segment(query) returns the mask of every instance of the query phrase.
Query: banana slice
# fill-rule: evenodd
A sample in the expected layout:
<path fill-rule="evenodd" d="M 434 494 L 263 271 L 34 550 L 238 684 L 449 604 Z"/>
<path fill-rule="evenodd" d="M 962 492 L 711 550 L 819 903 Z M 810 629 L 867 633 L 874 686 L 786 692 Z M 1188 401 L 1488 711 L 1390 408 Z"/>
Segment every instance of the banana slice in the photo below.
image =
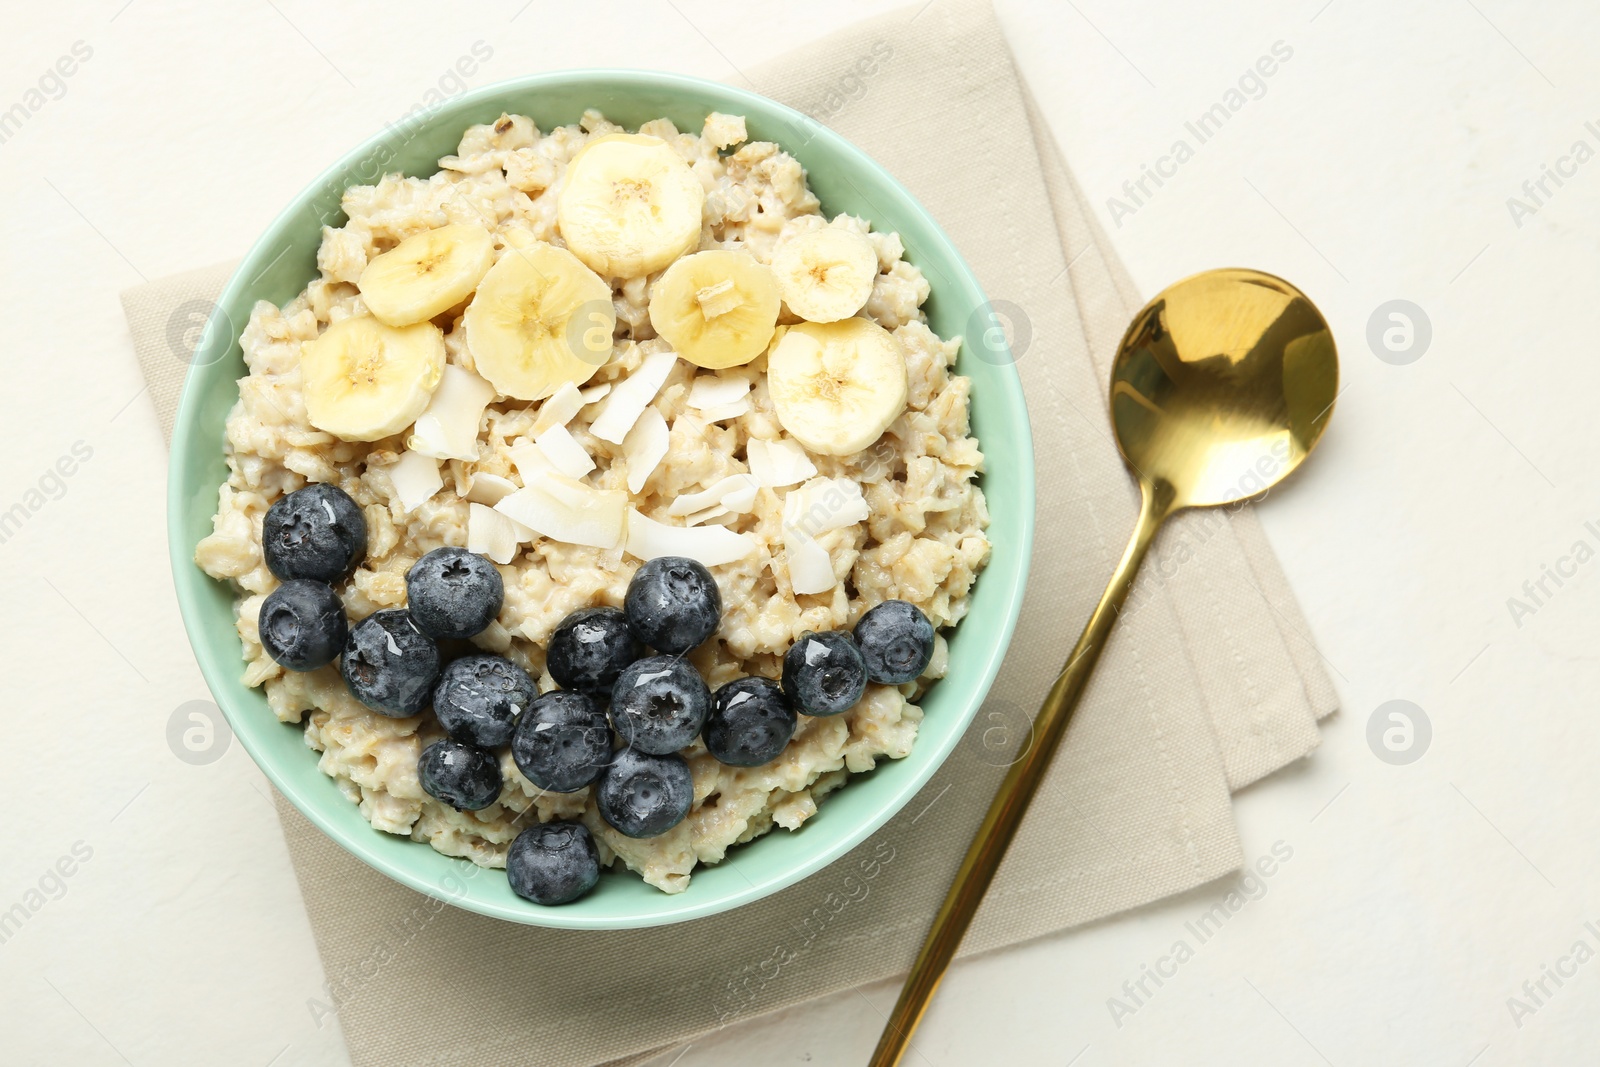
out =
<path fill-rule="evenodd" d="M 733 250 L 708 250 L 685 256 L 672 263 L 654 284 L 649 303 L 651 326 L 687 361 L 706 369 L 722 369 L 748 363 L 768 347 L 774 331 L 780 302 L 777 286 L 770 269 L 745 252 Z"/>
<path fill-rule="evenodd" d="M 768 388 L 778 420 L 786 431 L 812 452 L 828 455 L 850 455 L 870 446 L 906 407 L 908 393 L 906 359 L 895 337 L 866 318 L 850 318 L 830 324 L 802 323 L 787 328 L 768 354 Z"/>
<path fill-rule="evenodd" d="M 830 226 L 797 235 L 779 245 L 772 258 L 772 268 L 783 300 L 796 315 L 811 322 L 826 323 L 850 318 L 864 306 L 871 294 L 878 267 L 877 253 L 865 237 L 852 231 Z"/>
<path fill-rule="evenodd" d="M 479 374 L 490 382 L 500 394 L 530 401 L 548 398 L 564 384 L 582 385 L 610 358 L 616 319 L 609 286 L 570 252 L 541 242 L 508 248 L 481 281 L 463 319 L 467 343 Z"/>
<path fill-rule="evenodd" d="M 428 320 L 460 303 L 472 293 L 493 262 L 493 240 L 484 228 L 470 224 L 452 224 L 413 235 L 368 263 L 356 284 L 368 309 L 374 317 L 391 326 L 403 326 Z"/>
<path fill-rule="evenodd" d="M 425 409 L 442 376 L 446 358 L 442 332 L 428 321 L 396 328 L 368 316 L 355 316 L 333 324 L 317 338 L 302 345 L 300 360 L 303 394 L 310 423 L 317 428 L 347 441 L 370 442 L 395 434 L 410 426 Z"/>
<path fill-rule="evenodd" d="M 661 139 L 645 135 L 613 134 L 590 141 L 570 162 L 558 203 L 557 220 L 560 233 L 575 256 L 604 277 L 632 278 L 658 271 L 699 243 L 705 190 L 689 166 Z"/>

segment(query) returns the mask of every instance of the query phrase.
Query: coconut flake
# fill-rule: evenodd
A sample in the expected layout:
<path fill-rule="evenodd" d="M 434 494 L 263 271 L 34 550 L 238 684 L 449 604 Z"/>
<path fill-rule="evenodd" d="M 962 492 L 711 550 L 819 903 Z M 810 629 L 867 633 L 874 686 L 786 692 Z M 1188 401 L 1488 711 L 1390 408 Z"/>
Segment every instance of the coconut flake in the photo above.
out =
<path fill-rule="evenodd" d="M 665 382 L 677 360 L 676 354 L 670 350 L 662 350 L 646 356 L 637 371 L 615 386 L 606 400 L 604 407 L 591 425 L 591 431 L 598 437 L 614 444 L 621 444 L 630 430 Z"/>
<path fill-rule="evenodd" d="M 723 505 L 718 504 L 689 515 L 685 518 L 686 526 L 696 526 L 708 522 L 719 522 L 725 519 L 732 519 L 733 513 Z"/>
<path fill-rule="evenodd" d="M 715 375 L 700 375 L 695 378 L 686 400 L 689 407 L 699 409 L 712 409 L 734 404 L 747 398 L 751 388 L 751 380 L 743 376 L 722 377 Z"/>
<path fill-rule="evenodd" d="M 585 406 L 593 404 L 602 399 L 611 391 L 612 387 L 609 382 L 603 382 L 578 391 Z"/>
<path fill-rule="evenodd" d="M 596 468 L 594 461 L 563 424 L 553 424 L 535 437 L 535 444 L 556 471 L 571 478 L 579 478 Z"/>
<path fill-rule="evenodd" d="M 760 487 L 750 475 L 740 476 L 747 480 L 743 486 L 729 491 L 722 497 L 721 504 L 732 512 L 746 515 L 754 509 Z"/>
<path fill-rule="evenodd" d="M 791 586 L 795 594 L 813 594 L 825 592 L 835 587 L 837 583 L 829 553 L 813 539 L 797 530 L 790 529 L 785 531 L 785 547 Z"/>
<path fill-rule="evenodd" d="M 541 405 L 538 415 L 530 433 L 536 438 L 546 430 L 555 426 L 565 426 L 587 402 L 574 384 L 569 381 L 565 383 Z"/>
<path fill-rule="evenodd" d="M 554 468 L 542 450 L 531 440 L 521 439 L 509 446 L 507 450 L 524 485 L 529 484 L 540 476 L 553 472 Z"/>
<path fill-rule="evenodd" d="M 477 458 L 477 437 L 484 410 L 496 394 L 494 387 L 477 375 L 454 364 L 446 364 L 438 386 L 434 392 L 424 413 L 416 419 L 407 447 L 412 451 L 438 459 L 472 460 Z"/>
<path fill-rule="evenodd" d="M 716 284 L 699 289 L 696 294 L 696 301 L 703 316 L 709 320 L 714 319 L 727 314 L 740 306 L 742 299 L 731 278 L 725 278 Z"/>
<path fill-rule="evenodd" d="M 670 433 L 664 418 L 655 407 L 647 407 L 624 438 L 622 445 L 627 465 L 627 483 L 630 493 L 639 493 L 668 451 Z"/>
<path fill-rule="evenodd" d="M 760 484 L 769 488 L 780 488 L 797 484 L 817 474 L 816 468 L 799 444 L 788 440 L 766 441 L 752 438 L 747 444 L 747 457 L 752 473 Z"/>
<path fill-rule="evenodd" d="M 493 507 L 537 534 L 560 542 L 612 549 L 622 543 L 625 529 L 628 494 L 619 490 L 598 490 L 556 473 L 545 473 L 532 478 L 525 487 L 507 496 Z"/>
<path fill-rule="evenodd" d="M 533 540 L 533 533 L 501 512 L 483 504 L 469 503 L 466 546 L 469 551 L 483 555 L 498 564 L 509 564 L 517 553 L 520 543 Z"/>
<path fill-rule="evenodd" d="M 751 381 L 743 376 L 720 377 L 713 375 L 701 375 L 694 380 L 686 401 L 688 406 L 699 411 L 704 422 L 713 423 L 725 421 L 748 413 L 752 407 L 750 397 Z"/>
<path fill-rule="evenodd" d="M 492 507 L 506 496 L 515 491 L 519 487 L 510 478 L 483 472 L 474 472 L 466 497 L 468 501 Z"/>
<path fill-rule="evenodd" d="M 706 423 L 714 423 L 726 421 L 748 413 L 752 408 L 750 398 L 746 396 L 730 404 L 723 405 L 701 409 L 701 416 Z"/>
<path fill-rule="evenodd" d="M 728 507 L 728 511 L 748 512 L 753 505 L 759 487 L 749 474 L 735 474 L 722 479 L 700 492 L 681 495 L 675 499 L 669 507 L 668 514 L 674 516 L 685 516 L 718 505 Z M 740 508 L 729 504 L 730 497 L 742 502 L 748 497 L 748 504 Z"/>
<path fill-rule="evenodd" d="M 858 484 L 851 479 L 819 477 L 789 491 L 784 502 L 784 524 L 807 537 L 814 537 L 832 530 L 842 528 L 867 519 L 870 511 Z"/>
<path fill-rule="evenodd" d="M 678 527 L 658 522 L 630 508 L 628 512 L 626 549 L 629 554 L 644 560 L 667 556 L 682 556 L 694 559 L 709 567 L 731 562 L 756 554 L 758 544 L 749 535 L 737 533 L 721 526 Z"/>
<path fill-rule="evenodd" d="M 408 512 L 414 511 L 444 487 L 438 460 L 424 453 L 416 451 L 404 451 L 390 470 L 390 478 L 403 509 Z"/>

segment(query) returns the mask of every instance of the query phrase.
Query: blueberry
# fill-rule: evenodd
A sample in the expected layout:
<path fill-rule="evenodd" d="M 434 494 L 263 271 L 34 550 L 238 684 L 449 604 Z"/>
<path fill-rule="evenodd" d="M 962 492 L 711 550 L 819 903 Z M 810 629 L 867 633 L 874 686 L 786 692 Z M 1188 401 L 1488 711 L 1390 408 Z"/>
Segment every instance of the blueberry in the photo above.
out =
<path fill-rule="evenodd" d="M 555 792 L 573 792 L 591 783 L 610 760 L 612 747 L 611 731 L 600 704 L 591 696 L 573 691 L 555 690 L 536 698 L 518 720 L 511 742 L 512 755 L 519 769 L 535 786 Z"/>
<path fill-rule="evenodd" d="M 333 583 L 349 575 L 365 556 L 367 545 L 367 525 L 360 507 L 348 494 L 332 484 L 312 483 L 273 502 L 263 519 L 262 550 L 267 569 L 282 581 L 303 578 Z"/>
<path fill-rule="evenodd" d="M 720 762 L 734 766 L 753 767 L 768 763 L 781 754 L 794 732 L 797 722 L 796 713 L 778 685 L 769 679 L 758 677 L 742 677 L 725 684 L 715 692 L 710 713 L 703 730 L 703 738 L 708 750 Z"/>
<path fill-rule="evenodd" d="M 552 677 L 562 688 L 594 692 L 608 692 L 624 668 L 642 655 L 643 651 L 627 625 L 626 615 L 620 608 L 598 607 L 574 611 L 558 625 L 549 642 L 547 654 L 547 667 Z"/>
<path fill-rule="evenodd" d="M 659 755 L 675 752 L 691 742 L 703 726 L 710 706 L 710 693 L 694 666 L 685 659 L 673 656 L 655 656 L 636 661 L 621 672 L 612 690 L 610 710 L 611 721 L 624 743 L 644 753 Z"/>
<path fill-rule="evenodd" d="M 421 630 L 435 638 L 469 638 L 482 632 L 499 615 L 504 595 L 503 581 L 498 571 L 487 558 L 458 547 L 444 547 L 428 552 L 408 571 L 406 579 L 409 609 Z"/>
<path fill-rule="evenodd" d="M 440 653 L 434 642 L 418 628 L 408 612 L 401 610 L 383 610 L 370 615 L 350 630 L 342 655 L 341 670 L 350 693 L 364 705 L 390 717 L 405 717 L 419 713 L 426 707 L 440 666 Z"/>
<path fill-rule="evenodd" d="M 265 599 L 258 615 L 258 628 L 261 644 L 274 661 L 292 671 L 311 671 L 331 663 L 341 652 L 348 635 L 348 625 L 341 600 L 328 583 L 306 579 L 293 579 L 283 584 Z"/>
<path fill-rule="evenodd" d="M 487 654 L 475 654 L 456 659 L 445 667 L 435 687 L 432 698 L 434 711 L 442 727 L 456 740 L 489 749 L 503 747 L 511 738 L 516 718 L 534 702 L 538 695 L 535 683 L 524 670 L 506 658 Z"/>
<path fill-rule="evenodd" d="M 932 623 L 917 607 L 903 600 L 889 600 L 881 603 L 864 614 L 855 627 L 854 637 L 866 666 L 868 676 L 874 682 L 895 685 L 911 681 L 919 677 L 932 658 L 935 632 Z"/>
<path fill-rule="evenodd" d="M 624 835 L 635 838 L 653 837 L 670 829 L 686 818 L 693 799 L 693 780 L 687 761 L 678 754 L 653 755 L 624 748 L 617 751 L 600 776 L 595 795 L 598 813 L 607 823 Z"/>
<path fill-rule="evenodd" d="M 831 716 L 849 710 L 862 698 L 867 682 L 867 669 L 862 656 L 850 634 L 844 631 L 807 632 L 786 652 L 782 672 L 782 688 L 791 701 L 800 711 L 813 716 Z"/>
<path fill-rule="evenodd" d="M 498 799 L 503 783 L 498 760 L 487 750 L 450 739 L 444 739 L 434 743 L 423 750 L 418 763 L 418 779 L 427 793 L 459 810 L 474 811 L 487 807 Z"/>
<path fill-rule="evenodd" d="M 589 830 L 581 823 L 569 821 L 554 821 L 530 827 L 518 835 L 508 850 L 506 872 L 510 887 L 518 895 L 540 905 L 557 905 L 567 903 L 586 894 L 597 884 L 600 872 L 598 851 Z"/>
<path fill-rule="evenodd" d="M 642 564 L 630 581 L 624 604 L 628 624 L 638 640 L 661 653 L 681 655 L 701 644 L 717 629 L 721 615 L 720 592 L 709 570 L 696 560 L 682 557 L 659 557 Z"/>

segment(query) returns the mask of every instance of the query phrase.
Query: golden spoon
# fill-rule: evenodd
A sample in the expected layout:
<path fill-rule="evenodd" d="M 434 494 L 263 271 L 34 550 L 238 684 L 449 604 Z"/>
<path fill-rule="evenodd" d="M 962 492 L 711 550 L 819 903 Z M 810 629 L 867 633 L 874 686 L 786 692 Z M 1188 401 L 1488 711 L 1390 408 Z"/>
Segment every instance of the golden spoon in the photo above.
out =
<path fill-rule="evenodd" d="M 1033 743 L 1011 767 L 995 797 L 930 928 L 872 1058 L 872 1067 L 898 1065 L 995 873 L 1053 756 L 1145 555 L 1163 521 L 1179 509 L 1230 504 L 1266 491 L 1296 469 L 1320 439 L 1337 395 L 1338 368 L 1335 346 L 1327 322 L 1304 294 L 1280 278 L 1248 269 L 1220 269 L 1194 275 L 1162 291 L 1136 315 L 1120 343 L 1111 377 L 1111 416 L 1120 452 L 1139 481 L 1142 503 L 1135 531 L 1099 603 L 1034 720 Z"/>

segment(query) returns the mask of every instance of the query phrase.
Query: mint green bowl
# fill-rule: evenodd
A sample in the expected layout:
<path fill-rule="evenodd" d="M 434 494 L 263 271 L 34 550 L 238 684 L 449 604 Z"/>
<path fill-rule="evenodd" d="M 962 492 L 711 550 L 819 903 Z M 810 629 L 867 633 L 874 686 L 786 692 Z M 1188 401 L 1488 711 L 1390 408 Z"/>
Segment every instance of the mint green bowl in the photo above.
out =
<path fill-rule="evenodd" d="M 202 673 L 237 737 L 278 790 L 320 829 L 367 864 L 420 892 L 473 911 L 521 923 L 564 928 L 625 928 L 658 925 L 714 914 L 776 892 L 844 855 L 888 820 L 926 783 L 962 737 L 996 674 L 1017 618 L 1031 552 L 1034 492 L 1031 440 L 1020 381 L 1007 359 L 978 358 L 964 347 L 958 370 L 972 377 L 972 422 L 988 461 L 983 481 L 991 512 L 992 559 L 974 587 L 969 615 L 949 638 L 949 675 L 929 691 L 919 738 L 910 756 L 851 779 L 797 832 L 775 831 L 732 851 L 726 863 L 697 869 L 686 892 L 667 896 L 626 872 L 608 873 L 590 895 L 565 907 L 543 908 L 513 895 L 503 874 L 443 856 L 425 844 L 374 830 L 317 765 L 299 726 L 278 722 L 261 693 L 243 686 L 240 646 L 232 621 L 233 589 L 208 577 L 192 562 L 196 543 L 207 534 L 226 472 L 223 456 L 224 422 L 245 371 L 237 336 L 258 299 L 284 305 L 313 278 L 321 225 L 340 223 L 339 196 L 347 185 L 371 182 L 384 173 L 431 174 L 439 157 L 453 153 L 465 128 L 508 112 L 528 115 L 543 129 L 574 122 L 591 106 L 629 128 L 665 115 L 683 129 L 699 129 L 708 111 L 745 115 L 751 140 L 774 140 L 799 159 L 827 213 L 852 212 L 901 235 L 908 259 L 924 270 L 933 288 L 926 309 L 932 328 L 944 337 L 969 334 L 969 320 L 987 304 L 978 283 L 949 240 L 912 196 L 861 151 L 807 117 L 768 99 L 720 84 L 650 71 L 565 71 L 505 82 L 455 98 L 432 112 L 392 126 L 330 167 L 271 224 L 229 281 L 192 360 L 172 436 L 168 512 L 171 559 L 180 607 Z"/>

